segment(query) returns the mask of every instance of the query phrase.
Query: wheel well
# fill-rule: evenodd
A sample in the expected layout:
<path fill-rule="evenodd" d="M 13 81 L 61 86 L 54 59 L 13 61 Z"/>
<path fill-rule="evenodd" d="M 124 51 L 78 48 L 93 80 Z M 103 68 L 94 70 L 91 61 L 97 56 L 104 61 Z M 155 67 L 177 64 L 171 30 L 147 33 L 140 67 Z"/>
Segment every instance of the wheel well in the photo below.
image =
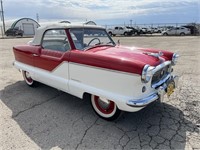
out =
<path fill-rule="evenodd" d="M 91 96 L 92 95 L 86 92 L 83 94 L 83 100 L 90 100 Z"/>

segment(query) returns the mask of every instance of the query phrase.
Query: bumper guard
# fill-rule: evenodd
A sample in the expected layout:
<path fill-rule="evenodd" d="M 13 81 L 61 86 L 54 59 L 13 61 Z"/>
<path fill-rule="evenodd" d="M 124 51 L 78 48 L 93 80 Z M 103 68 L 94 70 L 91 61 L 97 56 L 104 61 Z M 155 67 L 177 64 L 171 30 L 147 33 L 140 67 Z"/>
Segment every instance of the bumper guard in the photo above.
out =
<path fill-rule="evenodd" d="M 144 107 L 153 102 L 154 101 L 160 99 L 158 100 L 163 101 L 164 97 L 165 93 L 166 95 L 167 83 L 165 83 L 163 84 L 157 88 L 157 92 L 156 92 L 153 94 L 147 97 L 141 99 L 135 100 L 129 100 L 125 103 L 128 105 L 132 107 Z M 171 76 L 171 79 L 170 80 L 174 82 L 175 86 L 175 89 L 178 85 L 178 76 Z"/>

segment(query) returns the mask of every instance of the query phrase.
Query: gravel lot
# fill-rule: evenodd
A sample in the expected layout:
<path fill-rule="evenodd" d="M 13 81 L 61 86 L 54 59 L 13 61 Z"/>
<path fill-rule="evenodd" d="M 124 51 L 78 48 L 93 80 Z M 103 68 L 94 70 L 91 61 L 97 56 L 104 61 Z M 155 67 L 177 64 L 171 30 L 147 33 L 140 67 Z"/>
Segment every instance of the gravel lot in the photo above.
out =
<path fill-rule="evenodd" d="M 168 50 L 179 53 L 181 56 L 177 65 L 174 69 L 180 76 L 179 87 L 173 95 L 168 99 L 166 96 L 163 103 L 156 103 L 136 113 L 124 113 L 119 120 L 112 122 L 105 121 L 97 117 L 93 111 L 88 101 L 83 101 L 75 97 L 44 85 L 34 88 L 30 88 L 24 82 L 21 73 L 16 70 L 12 65 L 14 58 L 12 51 L 13 45 L 27 43 L 31 38 L 0 39 L 0 149 L 4 150 L 11 149 L 79 149 L 171 149 L 178 149 L 195 150 L 200 149 L 200 81 L 200 37 L 189 37 L 115 37 L 116 42 L 119 38 L 122 45 L 133 45 L 141 47 L 149 47 Z"/>

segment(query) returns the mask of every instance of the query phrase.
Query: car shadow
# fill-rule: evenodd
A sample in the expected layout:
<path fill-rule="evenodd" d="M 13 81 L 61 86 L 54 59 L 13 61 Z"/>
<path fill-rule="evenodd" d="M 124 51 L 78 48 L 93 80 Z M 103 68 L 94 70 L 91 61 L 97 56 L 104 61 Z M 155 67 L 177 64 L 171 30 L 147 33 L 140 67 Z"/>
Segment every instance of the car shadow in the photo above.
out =
<path fill-rule="evenodd" d="M 41 149 L 50 149 L 54 147 L 59 147 L 65 149 L 74 149 L 78 148 L 83 149 L 149 149 L 185 149 L 186 141 L 186 132 L 198 132 L 196 125 L 184 118 L 183 112 L 175 107 L 165 103 L 155 103 L 136 113 L 124 113 L 118 120 L 111 122 L 105 121 L 96 116 L 92 109 L 89 101 L 85 101 L 50 87 L 41 84 L 36 88 L 27 87 L 24 82 L 20 81 L 7 86 L 2 90 L 0 92 L 2 102 L 12 111 L 12 117 L 18 124 L 25 134 L 31 138 Z"/>

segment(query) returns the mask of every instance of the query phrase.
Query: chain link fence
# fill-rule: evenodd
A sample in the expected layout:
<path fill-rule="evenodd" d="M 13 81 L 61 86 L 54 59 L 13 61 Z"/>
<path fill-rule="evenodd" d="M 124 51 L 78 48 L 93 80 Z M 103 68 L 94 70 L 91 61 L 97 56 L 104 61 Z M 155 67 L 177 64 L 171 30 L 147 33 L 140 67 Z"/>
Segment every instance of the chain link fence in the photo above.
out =
<path fill-rule="evenodd" d="M 193 23 L 187 24 L 189 23 L 165 23 L 149 24 L 127 24 L 123 23 L 125 24 L 121 24 L 105 25 L 101 25 L 103 26 L 107 29 L 114 29 L 116 27 L 126 27 L 124 26 L 132 27 L 136 29 L 140 29 L 144 28 L 153 30 L 157 30 L 158 32 L 158 30 L 163 31 L 169 28 L 176 27 L 186 26 L 190 28 L 191 30 L 191 35 L 200 35 L 200 24 Z M 3 27 L 4 26 L 0 25 L 0 38 L 4 38 L 7 36 L 4 33 Z M 7 26 L 5 27 L 6 31 L 10 28 L 11 28 L 11 26 Z M 151 34 L 154 35 L 159 35 L 157 34 Z"/>

